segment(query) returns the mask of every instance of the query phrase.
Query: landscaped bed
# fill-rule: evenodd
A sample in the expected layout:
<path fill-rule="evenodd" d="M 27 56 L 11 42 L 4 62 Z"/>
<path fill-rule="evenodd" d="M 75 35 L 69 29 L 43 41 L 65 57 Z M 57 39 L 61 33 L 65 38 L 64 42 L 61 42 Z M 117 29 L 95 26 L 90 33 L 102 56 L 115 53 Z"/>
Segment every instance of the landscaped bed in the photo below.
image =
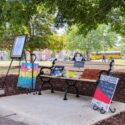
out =
<path fill-rule="evenodd" d="M 93 125 L 125 125 L 125 111 L 123 112 L 122 112 L 111 117 L 107 119 L 105 119 L 101 121 L 100 121 L 97 123 Z"/>
<path fill-rule="evenodd" d="M 18 75 L 16 74 L 11 74 L 9 75 L 8 76 L 6 80 L 6 85 L 5 92 L 6 96 L 9 95 L 13 95 L 23 93 L 27 91 L 24 89 L 17 89 L 17 87 Z M 123 102 L 125 102 L 125 73 L 114 73 L 114 75 L 120 78 L 120 80 L 117 86 L 117 87 L 113 100 Z M 93 96 L 94 92 L 95 92 L 96 84 L 88 82 L 78 82 L 77 86 L 78 86 L 80 94 L 82 95 L 89 96 Z M 54 79 L 51 81 L 54 85 L 54 89 L 58 91 L 64 91 L 65 85 L 65 80 L 55 79 Z M 0 85 L 2 85 L 5 78 L 5 74 L 1 74 L 0 79 Z M 41 84 L 41 82 L 38 78 L 37 83 L 37 87 L 38 89 Z M 70 93 L 76 93 L 74 89 L 70 89 Z M 48 89 L 50 88 L 47 84 L 46 86 L 45 84 L 44 89 Z"/>
<path fill-rule="evenodd" d="M 20 94 L 25 93 L 28 91 L 25 89 L 17 89 L 17 85 L 18 75 L 16 74 L 12 74 L 8 75 L 6 82 L 5 95 L 5 96 L 12 95 Z M 121 102 L 125 102 L 125 74 L 123 73 L 114 73 L 114 75 L 120 78 L 120 80 L 115 93 L 113 100 L 119 101 Z M 94 125 L 125 125 L 125 112 L 120 112 L 122 113 L 117 114 L 110 118 L 106 119 L 102 121 L 100 121 Z M 95 84 L 91 83 L 78 82 L 78 87 L 80 91 L 80 94 L 88 96 L 93 96 L 96 86 Z M 65 83 L 64 83 L 65 81 L 64 80 L 60 81 L 58 78 L 57 80 L 53 80 L 52 83 L 54 83 L 54 89 L 60 91 L 64 91 Z M 5 76 L 4 74 L 0 76 L 0 84 L 1 86 L 4 80 Z M 37 83 L 37 88 L 39 88 L 39 86 L 41 83 L 41 82 L 38 78 Z M 70 91 L 71 93 L 75 93 L 75 92 L 72 88 Z M 49 89 L 49 86 L 45 86 L 44 89 Z M 90 90 L 91 88 L 91 92 Z"/>

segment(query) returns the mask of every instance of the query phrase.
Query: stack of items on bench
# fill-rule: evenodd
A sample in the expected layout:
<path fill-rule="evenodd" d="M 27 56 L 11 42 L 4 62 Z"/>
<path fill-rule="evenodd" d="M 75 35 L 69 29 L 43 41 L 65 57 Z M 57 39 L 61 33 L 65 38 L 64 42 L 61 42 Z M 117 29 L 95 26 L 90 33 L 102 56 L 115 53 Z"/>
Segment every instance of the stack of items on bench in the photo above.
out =
<path fill-rule="evenodd" d="M 61 79 L 65 80 L 65 86 L 64 100 L 67 100 L 67 96 L 68 90 L 72 87 L 74 87 L 76 90 L 76 97 L 79 97 L 79 91 L 77 87 L 77 82 L 79 81 L 95 83 L 96 84 L 99 78 L 101 73 L 104 71 L 106 71 L 108 74 L 111 71 L 114 63 L 113 59 L 111 62 L 99 62 L 87 61 L 83 62 L 83 66 L 76 66 L 74 61 L 56 61 L 56 60 L 52 63 L 54 64 L 50 67 L 43 67 L 40 69 L 40 73 L 39 73 L 38 77 L 40 77 L 41 81 L 41 86 L 39 90 L 39 95 L 41 95 L 41 92 L 43 88 L 44 84 L 50 84 L 51 88 L 51 91 L 53 94 L 54 90 L 53 85 L 55 85 L 50 82 L 53 79 Z"/>

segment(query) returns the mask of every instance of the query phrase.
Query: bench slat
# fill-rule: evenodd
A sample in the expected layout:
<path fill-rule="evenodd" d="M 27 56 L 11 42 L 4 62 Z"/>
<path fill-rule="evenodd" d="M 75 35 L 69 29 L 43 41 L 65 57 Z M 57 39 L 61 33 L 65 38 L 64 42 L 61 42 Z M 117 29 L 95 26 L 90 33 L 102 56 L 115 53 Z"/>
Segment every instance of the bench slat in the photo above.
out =
<path fill-rule="evenodd" d="M 80 81 L 89 82 L 96 83 L 97 80 L 85 79 L 81 79 L 69 78 L 61 77 L 53 76 L 41 75 L 40 74 L 41 77 L 48 78 L 53 78 L 57 79 L 57 78 L 65 80 L 71 80 Z"/>

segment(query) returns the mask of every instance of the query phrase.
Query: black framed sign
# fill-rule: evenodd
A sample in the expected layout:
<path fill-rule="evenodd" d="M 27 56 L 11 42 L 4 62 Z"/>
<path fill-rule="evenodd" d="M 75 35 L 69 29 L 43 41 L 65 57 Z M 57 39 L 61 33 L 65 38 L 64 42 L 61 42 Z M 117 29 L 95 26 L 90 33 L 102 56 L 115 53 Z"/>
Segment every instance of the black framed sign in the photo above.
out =
<path fill-rule="evenodd" d="M 74 63 L 74 67 L 80 67 L 78 68 L 84 67 L 84 63 L 86 62 L 83 61 L 75 61 Z"/>
<path fill-rule="evenodd" d="M 24 47 L 26 40 L 27 36 L 25 35 L 21 35 L 23 36 L 16 36 L 14 41 L 13 46 L 11 53 L 11 58 L 21 58 L 23 53 Z"/>

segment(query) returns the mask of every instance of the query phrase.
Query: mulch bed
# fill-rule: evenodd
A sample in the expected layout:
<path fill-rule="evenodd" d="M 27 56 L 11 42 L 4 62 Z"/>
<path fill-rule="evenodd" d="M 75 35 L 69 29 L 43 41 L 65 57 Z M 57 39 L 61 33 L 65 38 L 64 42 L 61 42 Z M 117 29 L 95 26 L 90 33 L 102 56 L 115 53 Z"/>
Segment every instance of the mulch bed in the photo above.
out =
<path fill-rule="evenodd" d="M 93 125 L 125 125 L 125 112 L 121 112 L 121 113 L 115 115 L 107 119 L 105 119 L 101 121 L 100 121 L 97 123 Z"/>
<path fill-rule="evenodd" d="M 28 92 L 27 89 L 21 88 L 17 88 L 18 75 L 16 74 L 12 74 L 8 75 L 8 76 L 5 83 L 5 95 L 2 96 L 7 96 L 14 95 L 23 94 Z M 5 77 L 4 73 L 3 75 L 2 73 L 0 76 L 0 87 L 1 87 L 4 81 Z M 36 88 L 39 88 L 41 84 L 41 83 L 40 79 L 37 79 L 37 83 Z M 48 86 L 46 86 L 45 85 L 44 90 L 48 89 Z"/>

